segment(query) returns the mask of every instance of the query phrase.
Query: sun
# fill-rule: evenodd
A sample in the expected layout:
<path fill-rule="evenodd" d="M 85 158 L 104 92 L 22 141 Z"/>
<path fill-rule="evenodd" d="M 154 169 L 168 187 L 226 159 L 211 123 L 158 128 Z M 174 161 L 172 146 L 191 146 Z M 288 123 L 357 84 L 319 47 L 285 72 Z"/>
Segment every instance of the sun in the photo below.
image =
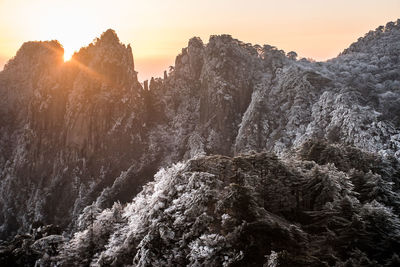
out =
<path fill-rule="evenodd" d="M 64 57 L 64 62 L 66 62 L 70 60 L 71 60 L 72 57 L 74 53 L 74 50 L 70 49 L 64 48 L 64 52 L 63 59 Z"/>
<path fill-rule="evenodd" d="M 43 40 L 56 40 L 64 47 L 64 54 L 63 58 L 64 62 L 69 61 L 75 52 L 80 50 L 80 48 L 89 45 L 104 29 L 97 14 L 88 12 L 84 7 L 77 8 L 77 6 L 71 4 L 71 1 L 78 2 L 76 0 L 62 2 L 60 1 L 56 1 L 50 3 L 39 1 L 39 3 L 32 6 L 33 9 L 38 9 L 37 13 L 46 11 L 46 15 L 41 16 L 37 21 L 37 26 L 33 27 L 35 30 L 35 36 L 39 36 L 38 39 Z"/>

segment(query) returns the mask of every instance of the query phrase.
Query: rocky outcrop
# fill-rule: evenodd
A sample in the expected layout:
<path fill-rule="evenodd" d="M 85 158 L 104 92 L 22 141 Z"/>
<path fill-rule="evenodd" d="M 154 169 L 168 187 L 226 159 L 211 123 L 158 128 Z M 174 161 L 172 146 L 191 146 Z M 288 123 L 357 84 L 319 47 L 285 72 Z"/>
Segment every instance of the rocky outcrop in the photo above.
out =
<path fill-rule="evenodd" d="M 394 26 L 390 30 L 370 41 L 384 63 L 370 56 L 372 52 L 347 52 L 332 60 L 325 62 L 311 62 L 304 60 L 295 61 L 287 58 L 284 52 L 270 46 L 253 46 L 243 43 L 228 36 L 213 36 L 205 47 L 197 38 L 191 40 L 188 47 L 177 57 L 175 69 L 166 80 L 157 84 L 153 89 L 155 108 L 159 110 L 159 114 L 165 114 L 169 126 L 164 126 L 159 121 L 156 135 L 165 130 L 163 143 L 184 146 L 178 150 L 186 152 L 184 158 L 189 158 L 195 151 L 210 154 L 216 153 L 227 155 L 249 151 L 271 150 L 281 155 L 289 153 L 293 147 L 298 147 L 309 139 L 325 140 L 334 143 L 343 143 L 361 148 L 367 151 L 399 157 L 398 112 L 396 101 L 399 96 L 398 85 L 400 80 L 396 75 L 400 70 L 397 63 L 398 51 L 396 44 L 399 37 L 398 25 Z M 177 154 L 171 162 L 178 160 L 182 157 Z M 177 151 L 171 147 L 167 151 Z"/>
<path fill-rule="evenodd" d="M 59 253 L 58 247 L 67 240 L 61 234 L 60 229 L 52 225 L 45 225 L 31 230 L 30 234 L 16 235 L 11 241 L 7 242 L 2 241 L 0 244 L 0 262 L 1 266 L 34 266 L 36 262 L 42 258 L 44 260 L 56 255 Z"/>
<path fill-rule="evenodd" d="M 66 227 L 81 210 L 98 196 L 104 187 L 111 185 L 120 172 L 135 164 L 140 168 L 140 159 L 144 152 L 146 143 L 143 94 L 134 67 L 131 48 L 121 44 L 114 31 L 109 30 L 92 44 L 76 53 L 70 63 L 62 63 L 62 47 L 56 42 L 27 43 L 23 45 L 15 58 L 8 63 L 1 75 L 1 84 L 3 115 L 2 133 L 1 186 L 1 221 L 3 238 L 19 229 L 28 229 L 32 222 L 44 222 L 57 224 Z M 139 178 L 131 182 L 132 188 L 127 189 L 129 200 L 143 181 Z M 24 193 L 17 193 L 21 188 Z"/>

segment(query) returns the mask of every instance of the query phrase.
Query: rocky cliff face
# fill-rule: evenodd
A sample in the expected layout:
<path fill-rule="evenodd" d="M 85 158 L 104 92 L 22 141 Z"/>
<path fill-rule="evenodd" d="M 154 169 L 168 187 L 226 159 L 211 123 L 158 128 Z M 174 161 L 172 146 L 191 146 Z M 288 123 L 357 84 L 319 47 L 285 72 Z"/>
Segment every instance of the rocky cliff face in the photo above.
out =
<path fill-rule="evenodd" d="M 70 63 L 63 63 L 62 56 L 63 48 L 56 42 L 25 43 L 14 58 L 9 62 L 1 74 L 2 116 L 1 177 L 1 220 L 3 237 L 13 233 L 21 227 L 26 230 L 32 222 L 49 222 L 67 226 L 76 215 L 99 194 L 104 187 L 111 184 L 121 171 L 139 162 L 144 150 L 145 129 L 144 106 L 142 88 L 137 80 L 131 49 L 121 44 L 113 31 L 109 30 L 91 45 L 79 51 Z M 140 184 L 140 177 L 133 182 Z"/>
<path fill-rule="evenodd" d="M 126 264 L 148 265 L 161 264 L 221 265 L 264 264 L 266 254 L 273 263 L 278 257 L 282 264 L 294 255 L 299 255 L 298 264 L 343 264 L 362 257 L 383 265 L 394 257 L 390 246 L 399 246 L 392 238 L 397 236 L 399 210 L 398 206 L 400 143 L 400 64 L 400 21 L 370 32 L 336 58 L 325 62 L 311 62 L 304 59 L 298 60 L 273 47 L 246 44 L 227 35 L 212 36 L 206 45 L 198 38 L 192 38 L 176 59 L 175 66 L 164 78 L 152 79 L 142 87 L 137 79 L 131 48 L 120 43 L 115 31 L 109 30 L 87 47 L 83 48 L 67 64 L 62 61 L 63 48 L 57 41 L 25 43 L 0 74 L 0 238 L 4 239 L 42 225 L 58 225 L 68 238 L 76 232 L 76 236 L 69 241 L 57 238 L 60 248 L 41 260 L 42 264 L 58 261 L 67 265 L 82 259 L 95 265 Z M 379 239 L 388 252 L 376 251 L 365 239 L 354 245 L 344 235 L 356 235 L 343 230 L 358 218 L 365 224 L 365 235 L 375 236 L 381 230 L 367 219 L 383 210 L 382 219 L 388 222 L 390 234 Z M 159 172 L 155 183 L 148 185 L 132 203 L 128 204 L 146 182 L 151 181 L 159 168 L 191 159 L 164 177 Z M 327 258 L 323 258 L 326 251 L 316 251 L 321 244 L 333 253 Z M 263 151 L 276 154 L 279 158 L 255 153 Z M 214 153 L 228 157 L 205 157 Z M 82 246 L 81 241 L 99 239 Z M 335 222 L 329 216 L 333 213 L 339 216 Z M 162 186 L 164 202 L 158 198 Z M 343 205 L 351 206 L 351 211 L 345 212 Z M 329 244 L 330 237 L 341 244 Z M 185 223 L 193 224 L 193 229 L 185 228 Z M 176 240 L 181 240 L 179 247 L 172 245 Z M 231 158 L 248 152 L 252 155 Z M 33 245 L 36 237 L 27 238 Z M 242 226 L 243 220 L 252 227 Z M 264 240 L 258 236 L 271 236 Z"/>

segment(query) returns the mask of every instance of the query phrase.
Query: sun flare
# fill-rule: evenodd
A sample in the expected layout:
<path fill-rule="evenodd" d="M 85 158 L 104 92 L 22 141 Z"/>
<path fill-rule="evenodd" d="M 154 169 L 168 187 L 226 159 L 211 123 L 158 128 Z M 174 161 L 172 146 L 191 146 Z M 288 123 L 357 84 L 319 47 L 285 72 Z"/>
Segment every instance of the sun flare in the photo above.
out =
<path fill-rule="evenodd" d="M 105 28 L 100 22 L 98 15 L 94 13 L 87 13 L 84 8 L 77 9 L 76 7 L 68 2 L 64 2 L 60 4 L 44 2 L 40 2 L 30 5 L 32 9 L 37 11 L 36 13 L 46 11 L 46 16 L 42 16 L 37 20 L 38 27 L 35 27 L 34 34 L 38 39 L 45 40 L 58 40 L 64 48 L 64 61 L 69 61 L 75 52 L 91 43 Z"/>
<path fill-rule="evenodd" d="M 73 56 L 74 52 L 73 50 L 70 50 L 66 48 L 64 48 L 64 54 L 63 56 L 64 62 L 68 62 L 67 61 L 71 60 L 72 56 Z"/>

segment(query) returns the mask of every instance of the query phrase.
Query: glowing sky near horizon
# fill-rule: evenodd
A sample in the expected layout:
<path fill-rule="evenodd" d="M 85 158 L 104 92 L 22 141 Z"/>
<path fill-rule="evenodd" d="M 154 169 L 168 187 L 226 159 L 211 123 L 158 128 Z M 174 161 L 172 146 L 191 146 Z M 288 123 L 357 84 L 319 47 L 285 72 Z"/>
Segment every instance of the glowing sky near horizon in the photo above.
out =
<path fill-rule="evenodd" d="M 173 64 L 176 56 L 187 43 L 188 39 L 194 36 L 200 36 L 206 44 L 210 35 L 226 33 L 245 42 L 256 44 L 270 44 L 286 51 L 294 50 L 302 57 L 309 57 L 319 60 L 326 60 L 335 56 L 358 38 L 370 30 L 400 18 L 400 0 L 337 0 L 333 1 L 323 0 L 249 0 L 245 1 L 227 0 L 140 0 L 115 0 L 111 1 L 95 0 L 0 0 L 0 69 L 9 58 L 13 57 L 23 42 L 33 40 L 43 40 L 58 39 L 63 45 L 67 54 L 87 45 L 108 28 L 114 29 L 123 43 L 130 43 L 133 49 L 136 69 L 139 73 L 139 80 L 147 79 L 151 76 L 161 76 L 163 71 Z"/>

